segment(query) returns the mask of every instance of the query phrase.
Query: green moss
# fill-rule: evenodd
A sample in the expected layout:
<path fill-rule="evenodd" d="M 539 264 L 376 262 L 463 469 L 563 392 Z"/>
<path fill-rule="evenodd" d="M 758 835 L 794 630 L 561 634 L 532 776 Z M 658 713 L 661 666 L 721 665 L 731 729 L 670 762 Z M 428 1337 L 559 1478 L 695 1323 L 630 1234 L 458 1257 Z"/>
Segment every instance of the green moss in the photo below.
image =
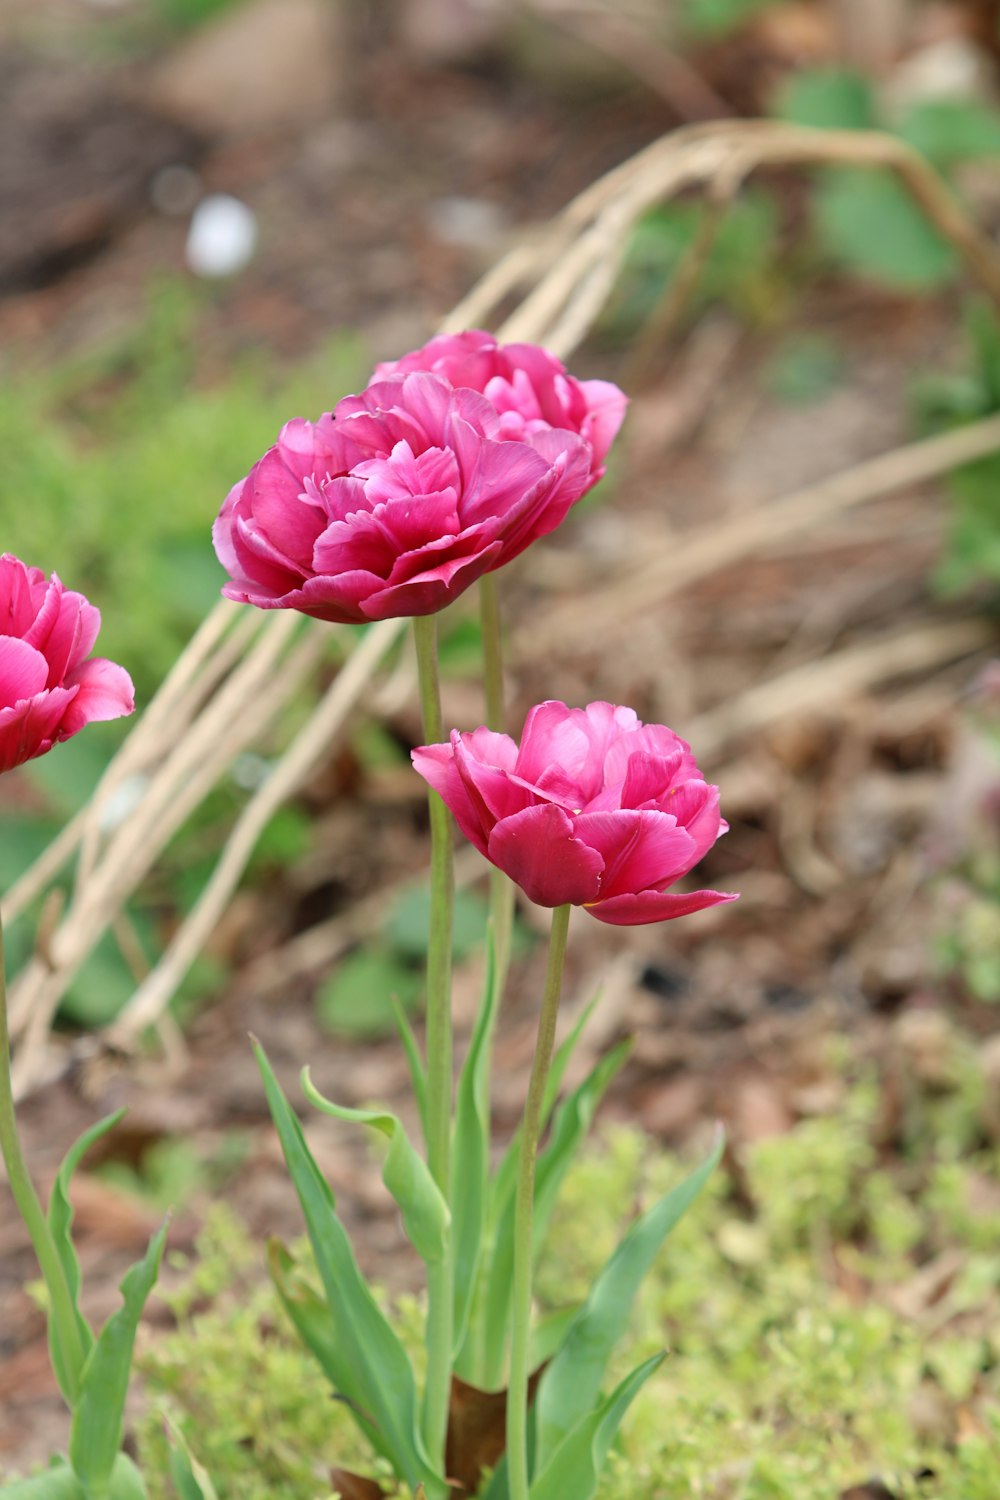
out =
<path fill-rule="evenodd" d="M 928 1149 L 919 1164 L 880 1165 L 875 1144 L 879 1093 L 871 1081 L 851 1088 L 840 1111 L 742 1153 L 739 1186 L 722 1170 L 673 1235 L 637 1302 L 631 1335 L 608 1382 L 662 1346 L 670 1356 L 634 1404 L 599 1491 L 600 1500 L 825 1500 L 875 1475 L 901 1500 L 993 1500 L 1000 1491 L 1000 1241 L 997 1204 L 1000 1164 L 993 1150 L 970 1151 L 962 1162 Z M 139 1437 L 149 1473 L 164 1472 L 161 1408 L 178 1422 L 225 1500 L 327 1500 L 324 1476 L 335 1461 L 372 1472 L 350 1420 L 289 1334 L 269 1290 L 260 1284 L 257 1253 L 231 1218 L 215 1216 L 171 1299 L 179 1325 L 142 1362 L 149 1406 Z M 549 1252 L 539 1275 L 539 1298 L 548 1308 L 581 1297 L 633 1212 L 683 1175 L 683 1164 L 659 1153 L 636 1130 L 609 1129 L 571 1173 L 554 1219 Z M 397 1313 L 410 1347 L 420 1342 L 421 1308 L 407 1299 Z M 154 1481 L 151 1500 L 167 1500 L 168 1490 Z"/>

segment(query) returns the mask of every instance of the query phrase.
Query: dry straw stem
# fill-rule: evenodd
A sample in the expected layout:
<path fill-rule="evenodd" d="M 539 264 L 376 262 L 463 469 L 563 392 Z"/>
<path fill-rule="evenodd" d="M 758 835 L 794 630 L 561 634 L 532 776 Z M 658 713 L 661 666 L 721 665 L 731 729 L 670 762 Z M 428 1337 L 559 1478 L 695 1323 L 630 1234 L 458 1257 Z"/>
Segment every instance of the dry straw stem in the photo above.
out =
<path fill-rule="evenodd" d="M 16 1077 L 21 1094 L 46 1070 L 45 1048 L 52 1017 L 69 983 L 177 828 L 226 773 L 236 755 L 265 736 L 287 701 L 304 686 L 330 640 L 344 634 L 285 616 L 263 618 L 221 603 L 203 625 L 109 768 L 91 803 L 12 890 L 3 905 L 8 921 L 40 894 L 80 844 L 83 852 L 71 901 L 46 943 L 17 978 L 11 999 L 19 1036 Z M 503 339 L 540 341 L 566 357 L 587 333 L 619 274 L 633 224 L 651 205 L 695 187 L 724 205 L 753 171 L 766 166 L 845 164 L 893 169 L 940 231 L 957 247 L 972 274 L 1000 304 L 1000 258 L 929 165 L 896 138 L 872 134 L 812 131 L 769 122 L 725 122 L 686 128 L 653 144 L 584 191 L 548 229 L 507 256 L 445 320 L 446 330 L 494 323 L 498 308 L 524 287 L 526 296 L 498 330 Z M 242 874 L 257 836 L 281 798 L 292 795 L 366 691 L 379 662 L 403 631 L 399 621 L 372 629 L 268 779 L 248 803 L 199 902 L 114 1028 L 116 1039 L 129 1041 L 158 1019 Z M 871 487 L 871 464 L 839 477 L 858 491 L 846 500 L 836 478 L 777 504 L 783 525 L 809 526 L 825 514 L 1000 448 L 1000 425 L 985 424 L 878 459 L 896 475 Z M 686 577 L 725 565 L 773 535 L 776 510 L 772 505 L 758 524 L 730 530 L 723 548 L 718 530 L 686 540 Z M 651 566 L 627 584 L 629 600 L 679 586 L 679 574 L 665 564 L 663 574 Z M 126 821 L 115 823 L 115 803 L 127 793 L 138 799 Z M 698 258 L 687 266 L 675 302 L 695 287 Z M 621 609 L 622 594 L 616 588 L 599 597 L 603 608 Z M 569 616 L 560 610 L 550 615 L 549 626 L 560 639 Z"/>

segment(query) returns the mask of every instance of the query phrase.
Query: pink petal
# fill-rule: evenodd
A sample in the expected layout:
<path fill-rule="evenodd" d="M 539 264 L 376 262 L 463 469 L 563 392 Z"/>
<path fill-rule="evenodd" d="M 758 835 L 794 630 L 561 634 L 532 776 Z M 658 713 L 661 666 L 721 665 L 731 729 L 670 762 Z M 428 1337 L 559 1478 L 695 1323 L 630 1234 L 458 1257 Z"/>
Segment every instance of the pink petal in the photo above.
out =
<path fill-rule="evenodd" d="M 575 819 L 575 830 L 578 837 L 601 854 L 605 866 L 600 888 L 601 900 L 669 885 L 688 871 L 694 863 L 694 841 L 672 816 L 658 811 L 621 811 L 582 813 Z"/>
<path fill-rule="evenodd" d="M 678 782 L 687 779 L 683 755 L 679 749 L 663 757 L 638 748 L 628 755 L 624 781 L 621 787 L 621 803 L 622 807 L 637 808 L 649 805 L 674 813 L 679 823 L 687 822 L 670 804 L 670 798 L 677 793 Z M 615 753 L 614 762 L 619 762 L 621 754 Z"/>
<path fill-rule="evenodd" d="M 669 920 L 690 914 L 709 907 L 738 900 L 738 893 L 725 893 L 712 890 L 701 890 L 688 893 L 661 893 L 646 891 L 630 895 L 622 895 L 584 906 L 591 916 L 611 925 L 627 926 L 642 925 Z"/>
<path fill-rule="evenodd" d="M 0 772 L 5 772 L 50 750 L 57 737 L 66 738 L 60 732 L 61 722 L 75 695 L 76 689 L 56 688 L 39 694 L 12 707 L 0 709 Z"/>
<path fill-rule="evenodd" d="M 40 651 L 25 641 L 13 636 L 0 635 L 0 708 L 7 709 L 32 698 L 46 688 L 48 676 L 48 664 Z"/>
<path fill-rule="evenodd" d="M 397 584 L 391 584 L 367 598 L 363 606 L 366 619 L 375 620 L 423 615 L 436 612 L 443 608 L 489 570 L 500 548 L 499 542 L 494 542 L 476 555 L 465 559 L 460 558 L 438 563 L 424 574 Z"/>
<path fill-rule="evenodd" d="M 67 738 L 90 722 L 108 721 L 134 712 L 134 689 L 130 676 L 121 666 L 101 658 L 93 658 L 84 662 L 71 673 L 66 681 L 67 688 L 78 687 L 78 692 L 69 706 L 60 728 L 60 738 Z"/>
<path fill-rule="evenodd" d="M 527 789 L 511 776 L 510 769 L 516 759 L 516 745 L 505 735 L 496 734 L 486 729 L 480 729 L 469 735 L 458 735 L 453 738 L 456 767 L 472 803 L 476 807 L 485 837 L 499 819 L 511 816 L 531 805 L 537 800 L 531 790 Z"/>
<path fill-rule="evenodd" d="M 326 524 L 326 517 L 318 505 L 303 497 L 305 476 L 290 470 L 281 445 L 276 445 L 267 451 L 251 471 L 247 479 L 245 497 L 251 508 L 256 531 L 264 535 L 273 548 L 302 568 L 308 567 L 314 543 Z"/>
<path fill-rule="evenodd" d="M 524 810 L 497 824 L 489 838 L 488 857 L 515 881 L 536 904 L 553 907 L 568 903 L 579 905 L 596 899 L 603 862 L 600 855 L 574 837 L 574 822 L 566 812 L 552 804 L 541 804 Z"/>
<path fill-rule="evenodd" d="M 458 736 L 454 732 L 452 743 L 419 747 L 411 752 L 411 759 L 415 769 L 442 798 L 455 818 L 461 831 L 483 854 L 487 854 L 488 837 L 493 821 L 489 816 L 484 818 L 481 804 L 472 794 L 459 773 L 456 763 L 454 746 Z"/>
<path fill-rule="evenodd" d="M 580 429 L 582 436 L 589 442 L 594 454 L 595 467 L 602 467 L 609 449 L 623 422 L 629 400 L 622 391 L 612 383 L 599 380 L 579 382 L 579 388 L 587 408 L 587 415 Z"/>

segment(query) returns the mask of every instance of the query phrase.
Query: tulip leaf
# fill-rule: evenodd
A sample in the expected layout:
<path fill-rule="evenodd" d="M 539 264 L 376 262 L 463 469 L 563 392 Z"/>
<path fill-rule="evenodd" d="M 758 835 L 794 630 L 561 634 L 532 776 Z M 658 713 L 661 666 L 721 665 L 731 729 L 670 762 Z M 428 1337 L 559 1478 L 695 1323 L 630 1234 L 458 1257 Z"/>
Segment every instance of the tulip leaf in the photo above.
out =
<path fill-rule="evenodd" d="M 665 1239 L 696 1198 L 722 1155 L 723 1139 L 721 1129 L 709 1155 L 700 1166 L 635 1221 L 597 1277 L 586 1302 L 573 1321 L 563 1343 L 544 1374 L 537 1404 L 537 1448 L 539 1465 L 544 1465 L 553 1452 L 596 1401 L 611 1353 L 626 1330 L 635 1295 Z"/>
<path fill-rule="evenodd" d="M 383 1181 L 400 1208 L 407 1236 L 426 1264 L 439 1264 L 446 1257 L 450 1228 L 450 1215 L 445 1199 L 431 1176 L 427 1164 L 411 1144 L 398 1117 L 387 1111 L 357 1109 L 339 1106 L 326 1099 L 316 1088 L 307 1066 L 302 1073 L 302 1088 L 308 1100 L 320 1111 L 340 1120 L 367 1125 L 386 1137 L 389 1143 L 383 1166 Z"/>
<path fill-rule="evenodd" d="M 639 1366 L 619 1384 L 609 1396 L 577 1422 L 542 1465 L 530 1486 L 530 1500 L 565 1500 L 569 1495 L 575 1500 L 589 1500 L 594 1493 L 609 1449 L 627 1409 L 643 1385 L 664 1361 L 665 1353 L 659 1352 Z"/>
<path fill-rule="evenodd" d="M 549 1143 L 539 1155 L 536 1168 L 532 1232 L 535 1257 L 541 1248 L 560 1187 L 606 1089 L 628 1055 L 632 1043 L 625 1041 L 609 1051 L 555 1112 Z M 482 1297 L 483 1337 L 486 1385 L 493 1387 L 501 1381 L 506 1348 L 513 1275 L 515 1202 L 512 1184 L 504 1202 L 498 1205 L 492 1256 Z"/>
<path fill-rule="evenodd" d="M 91 1126 L 70 1148 L 59 1169 L 51 1193 L 48 1210 L 48 1225 L 70 1294 L 81 1347 L 85 1361 L 94 1344 L 94 1335 L 80 1308 L 81 1273 L 72 1238 L 73 1209 L 69 1197 L 69 1184 L 81 1160 L 92 1145 L 118 1123 L 125 1111 L 120 1110 Z M 72 1370 L 55 1318 L 49 1313 L 49 1338 L 52 1363 L 60 1389 L 71 1408 L 79 1391 L 82 1369 Z"/>
<path fill-rule="evenodd" d="M 336 1346 L 342 1372 L 337 1392 L 361 1410 L 379 1434 L 378 1446 L 412 1490 L 423 1481 L 434 1494 L 441 1493 L 442 1477 L 432 1469 L 419 1431 L 415 1379 L 407 1353 L 379 1307 L 360 1272 L 345 1231 L 336 1213 L 335 1198 L 309 1151 L 300 1122 L 287 1101 L 260 1045 L 253 1043 L 269 1105 L 290 1174 L 299 1197 L 331 1321 L 330 1339 Z"/>
<path fill-rule="evenodd" d="M 405 1010 L 398 998 L 394 995 L 391 999 L 392 1011 L 408 1063 L 412 1087 L 419 1114 L 425 1141 L 427 1134 L 427 1079 L 426 1070 L 416 1037 Z"/>
<path fill-rule="evenodd" d="M 57 1460 L 43 1472 L 24 1479 L 5 1484 L 0 1489 L 1 1500 L 87 1500 L 84 1489 L 70 1467 L 63 1460 Z"/>
<path fill-rule="evenodd" d="M 338 1340 L 336 1325 L 327 1302 L 302 1271 L 289 1250 L 278 1239 L 270 1239 L 267 1250 L 268 1268 L 280 1300 L 295 1329 L 326 1375 L 333 1389 L 347 1401 L 357 1424 L 377 1452 L 392 1461 L 392 1457 L 381 1437 L 379 1430 L 359 1407 L 344 1394 L 352 1379 L 350 1362 L 345 1358 L 344 1345 Z"/>
<path fill-rule="evenodd" d="M 487 933 L 486 960 L 482 997 L 473 1033 L 458 1083 L 452 1164 L 451 1195 L 453 1218 L 455 1295 L 454 1312 L 454 1349 L 460 1352 L 468 1327 L 479 1272 L 488 1205 L 490 1132 L 490 1069 L 491 1047 L 499 998 L 499 987 L 492 925 Z"/>
<path fill-rule="evenodd" d="M 108 1319 L 90 1352 L 84 1367 L 80 1392 L 74 1409 L 70 1440 L 70 1463 L 90 1500 L 104 1500 L 121 1446 L 124 1416 L 136 1331 L 146 1302 L 158 1276 L 168 1228 L 166 1222 L 151 1241 L 144 1259 L 127 1272 L 120 1285 L 124 1305 Z M 123 1494 L 128 1495 L 126 1481 L 122 1478 Z"/>
<path fill-rule="evenodd" d="M 167 1419 L 167 1427 L 170 1440 L 169 1467 L 170 1477 L 180 1500 L 218 1500 L 215 1488 L 206 1470 L 194 1457 L 183 1433 L 176 1424 Z"/>

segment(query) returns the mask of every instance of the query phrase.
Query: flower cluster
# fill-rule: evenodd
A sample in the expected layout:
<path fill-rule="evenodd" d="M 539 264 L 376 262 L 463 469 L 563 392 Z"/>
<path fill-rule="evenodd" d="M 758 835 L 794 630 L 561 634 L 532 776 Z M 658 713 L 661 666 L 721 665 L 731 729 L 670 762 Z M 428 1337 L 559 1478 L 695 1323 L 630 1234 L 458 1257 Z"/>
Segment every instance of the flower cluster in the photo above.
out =
<path fill-rule="evenodd" d="M 72 737 L 89 722 L 112 719 L 131 713 L 135 704 L 131 678 L 122 667 L 101 658 L 88 658 L 100 628 L 100 612 L 79 593 L 67 590 L 55 574 L 46 580 L 44 573 L 9 554 L 0 555 L 0 773 L 47 752 L 57 742 Z"/>

